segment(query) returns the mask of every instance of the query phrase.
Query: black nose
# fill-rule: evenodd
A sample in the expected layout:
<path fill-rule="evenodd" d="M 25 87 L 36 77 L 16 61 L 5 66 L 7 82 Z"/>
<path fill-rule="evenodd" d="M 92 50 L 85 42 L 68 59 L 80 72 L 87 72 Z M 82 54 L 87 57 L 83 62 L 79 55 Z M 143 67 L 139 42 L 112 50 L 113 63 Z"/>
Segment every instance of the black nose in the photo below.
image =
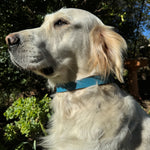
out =
<path fill-rule="evenodd" d="M 20 39 L 18 34 L 11 33 L 13 34 L 8 34 L 10 35 L 6 36 L 5 41 L 6 39 L 6 44 L 10 46 L 17 45 L 19 44 L 20 40 Z"/>

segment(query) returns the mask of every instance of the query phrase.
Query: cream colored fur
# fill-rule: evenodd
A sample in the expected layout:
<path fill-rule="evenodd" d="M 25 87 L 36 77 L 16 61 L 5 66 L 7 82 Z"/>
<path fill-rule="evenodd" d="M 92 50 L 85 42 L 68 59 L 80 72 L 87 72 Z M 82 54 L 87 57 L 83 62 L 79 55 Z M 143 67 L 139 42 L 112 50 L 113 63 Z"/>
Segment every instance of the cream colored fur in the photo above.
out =
<path fill-rule="evenodd" d="M 54 109 L 54 114 L 52 118 L 52 126 L 48 131 L 49 135 L 45 138 L 45 146 L 50 150 L 149 150 L 150 146 L 150 120 L 146 114 L 135 101 L 133 98 L 120 90 L 117 85 L 113 84 L 111 85 L 95 86 L 73 92 L 69 92 L 57 94 L 54 99 L 52 105 Z"/>
<path fill-rule="evenodd" d="M 10 44 L 9 40 L 14 42 L 10 52 L 11 60 L 18 66 L 24 69 L 30 70 L 47 78 L 48 78 L 50 84 L 53 88 L 58 85 L 95 75 L 101 75 L 104 79 L 111 74 L 114 74 L 120 82 L 123 82 L 122 71 L 123 73 L 123 63 L 122 54 L 127 48 L 125 40 L 117 33 L 113 31 L 112 27 L 106 26 L 97 17 L 86 11 L 78 9 L 62 9 L 54 13 L 46 16 L 43 24 L 39 28 L 21 31 L 11 34 L 6 37 L 6 42 Z M 82 89 L 70 92 L 56 93 L 52 102 L 52 106 L 54 110 L 54 114 L 51 119 L 48 131 L 48 136 L 43 138 L 43 147 L 49 150 L 150 150 L 150 119 L 147 115 L 135 101 L 131 96 L 120 90 L 116 84 L 109 84 L 99 86 L 97 85 Z M 16 37 L 20 39 L 17 44 L 13 41 L 17 41 Z"/>

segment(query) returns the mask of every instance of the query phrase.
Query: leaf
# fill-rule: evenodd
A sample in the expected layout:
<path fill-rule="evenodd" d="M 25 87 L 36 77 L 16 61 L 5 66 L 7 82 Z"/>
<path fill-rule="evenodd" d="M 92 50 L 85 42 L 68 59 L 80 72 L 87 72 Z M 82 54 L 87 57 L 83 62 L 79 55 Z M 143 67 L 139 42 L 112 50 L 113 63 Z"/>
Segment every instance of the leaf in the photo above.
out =
<path fill-rule="evenodd" d="M 5 116 L 7 120 L 12 119 L 14 119 L 11 124 L 7 124 L 6 126 L 5 135 L 9 140 L 11 140 L 13 135 L 16 134 L 16 137 L 18 131 L 23 135 L 26 137 L 30 137 L 34 136 L 35 137 L 39 135 L 39 134 L 43 132 L 45 135 L 46 133 L 43 124 L 44 122 L 50 118 L 50 111 L 49 102 L 52 100 L 46 96 L 48 95 L 46 95 L 42 98 L 44 99 L 39 100 L 35 97 L 33 96 L 25 98 L 19 98 L 5 111 L 4 116 Z M 19 133 L 18 134 L 19 136 Z"/>

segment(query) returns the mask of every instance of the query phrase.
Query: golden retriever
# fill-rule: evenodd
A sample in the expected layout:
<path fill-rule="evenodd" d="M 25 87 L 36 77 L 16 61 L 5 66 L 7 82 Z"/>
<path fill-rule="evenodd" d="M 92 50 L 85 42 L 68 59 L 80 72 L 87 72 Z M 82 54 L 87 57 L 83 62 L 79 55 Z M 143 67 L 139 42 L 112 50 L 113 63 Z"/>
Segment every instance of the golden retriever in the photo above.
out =
<path fill-rule="evenodd" d="M 100 19 L 88 12 L 80 9 L 65 8 L 46 16 L 43 24 L 38 28 L 26 30 L 10 34 L 6 38 L 6 42 L 9 46 L 9 50 L 12 62 L 19 67 L 30 70 L 47 78 L 51 87 L 57 90 L 52 103 L 54 111 L 48 131 L 48 136 L 45 137 L 43 141 L 43 148 L 50 150 L 150 150 L 150 119 L 146 113 L 141 108 L 131 96 L 120 90 L 118 86 L 110 80 L 110 74 L 115 75 L 120 82 L 123 82 L 123 63 L 122 54 L 127 48 L 125 40 L 117 33 L 113 31 L 112 27 L 104 25 Z"/>

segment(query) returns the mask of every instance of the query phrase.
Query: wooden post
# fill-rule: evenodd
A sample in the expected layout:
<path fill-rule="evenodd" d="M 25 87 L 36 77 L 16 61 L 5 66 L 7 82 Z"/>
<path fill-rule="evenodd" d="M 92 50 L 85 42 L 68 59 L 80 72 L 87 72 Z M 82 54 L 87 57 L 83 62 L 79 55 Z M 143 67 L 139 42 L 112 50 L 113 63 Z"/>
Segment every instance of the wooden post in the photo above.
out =
<path fill-rule="evenodd" d="M 140 58 L 136 59 L 128 59 L 125 63 L 125 67 L 128 71 L 128 78 L 129 90 L 130 94 L 134 96 L 137 100 L 142 100 L 142 99 L 139 93 L 138 80 L 138 69 L 141 67 L 147 66 L 149 63 L 148 59 L 144 58 Z"/>

